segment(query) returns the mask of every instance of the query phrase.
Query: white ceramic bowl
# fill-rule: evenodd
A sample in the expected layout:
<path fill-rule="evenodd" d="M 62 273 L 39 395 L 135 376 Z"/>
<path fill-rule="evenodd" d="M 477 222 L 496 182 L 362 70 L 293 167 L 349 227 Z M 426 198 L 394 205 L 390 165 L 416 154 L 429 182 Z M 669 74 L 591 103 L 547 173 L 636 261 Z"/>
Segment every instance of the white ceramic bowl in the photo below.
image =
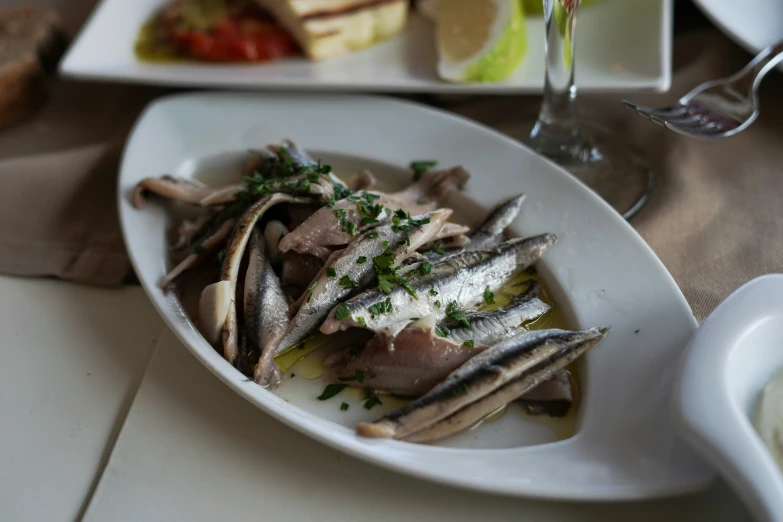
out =
<path fill-rule="evenodd" d="M 675 428 L 707 458 L 745 501 L 758 520 L 783 521 L 783 470 L 779 469 L 751 422 L 753 411 L 760 392 L 772 376 L 783 367 L 783 275 L 768 275 L 753 280 L 736 291 L 709 316 L 692 340 L 686 351 L 673 395 Z"/>

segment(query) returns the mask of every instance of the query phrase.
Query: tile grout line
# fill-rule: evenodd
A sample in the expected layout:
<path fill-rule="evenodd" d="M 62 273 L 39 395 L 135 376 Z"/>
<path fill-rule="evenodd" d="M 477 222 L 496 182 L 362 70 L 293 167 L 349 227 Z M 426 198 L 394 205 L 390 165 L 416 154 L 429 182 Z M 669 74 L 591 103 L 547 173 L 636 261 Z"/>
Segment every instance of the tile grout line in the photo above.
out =
<path fill-rule="evenodd" d="M 160 345 L 166 334 L 169 330 L 165 327 L 159 336 L 151 344 L 155 345 L 145 366 L 143 371 L 137 381 L 133 390 L 124 401 L 110 433 L 99 463 L 98 470 L 90 484 L 88 491 L 80 507 L 76 520 L 78 522 L 82 522 L 98 488 L 100 484 L 123 428 L 143 382 L 159 350 Z"/>

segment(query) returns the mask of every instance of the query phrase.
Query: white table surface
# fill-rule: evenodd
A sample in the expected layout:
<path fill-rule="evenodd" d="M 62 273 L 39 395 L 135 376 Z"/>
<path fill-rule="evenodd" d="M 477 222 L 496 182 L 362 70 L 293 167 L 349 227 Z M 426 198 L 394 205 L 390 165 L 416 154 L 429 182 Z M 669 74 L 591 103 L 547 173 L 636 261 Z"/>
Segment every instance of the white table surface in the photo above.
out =
<path fill-rule="evenodd" d="M 163 329 L 163 324 L 141 289 L 103 290 L 49 280 L 22 279 L 0 276 L 0 418 L 0 518 L 3 522 L 42 521 L 54 522 L 75 520 L 83 509 L 129 407 Z"/>
<path fill-rule="evenodd" d="M 84 520 L 90 522 L 162 521 L 175 520 L 202 521 L 362 521 L 434 520 L 465 521 L 559 521 L 572 520 L 601 522 L 707 520 L 714 522 L 751 520 L 732 492 L 721 481 L 705 493 L 675 499 L 623 504 L 569 504 L 496 497 L 439 486 L 381 469 L 334 451 L 282 425 L 237 396 L 199 364 L 169 331 L 165 333 L 143 380 Z"/>

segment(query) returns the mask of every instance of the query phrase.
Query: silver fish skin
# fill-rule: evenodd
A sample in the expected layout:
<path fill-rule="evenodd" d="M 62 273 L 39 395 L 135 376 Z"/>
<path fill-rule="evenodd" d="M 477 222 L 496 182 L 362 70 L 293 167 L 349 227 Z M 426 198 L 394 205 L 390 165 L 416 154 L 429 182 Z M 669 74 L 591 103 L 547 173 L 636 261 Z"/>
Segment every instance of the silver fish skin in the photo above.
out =
<path fill-rule="evenodd" d="M 468 251 L 457 254 L 432 265 L 430 274 L 423 274 L 412 265 L 406 268 L 409 283 L 415 292 L 415 296 L 402 287 L 395 287 L 388 295 L 376 290 L 368 291 L 353 298 L 344 303 L 351 315 L 337 320 L 334 309 L 321 327 L 321 333 L 329 334 L 352 327 L 365 327 L 377 331 L 392 324 L 418 317 L 434 316 L 439 320 L 445 318 L 447 306 L 454 301 L 459 308 L 473 307 L 481 302 L 486 286 L 495 291 L 514 273 L 535 263 L 549 246 L 555 243 L 556 238 L 552 233 L 532 237 L 512 239 L 491 250 L 483 251 Z M 380 315 L 369 315 L 369 308 L 387 301 L 391 303 L 392 312 Z M 364 317 L 364 324 L 359 322 L 358 317 Z"/>
<path fill-rule="evenodd" d="M 274 361 L 274 349 L 284 334 L 290 318 L 288 304 L 280 283 L 265 252 L 265 246 L 262 232 L 256 226 L 251 235 L 249 246 L 248 266 L 244 286 L 244 298 L 245 342 L 248 349 L 259 354 L 258 363 L 254 372 L 254 381 L 262 386 L 276 386 L 280 381 L 280 372 Z"/>
<path fill-rule="evenodd" d="M 537 388 L 600 342 L 609 328 L 594 328 L 580 333 L 581 340 L 567 342 L 564 347 L 555 342 L 543 345 L 532 354 L 530 364 L 516 377 L 446 417 L 401 438 L 410 442 L 428 442 L 439 440 L 470 428 L 486 416 L 512 401 Z"/>
<path fill-rule="evenodd" d="M 527 289 L 519 295 L 513 297 L 507 305 L 490 311 L 472 310 L 465 312 L 465 318 L 470 326 L 468 329 L 460 325 L 454 326 L 448 319 L 437 324 L 442 331 L 447 332 L 446 338 L 460 344 L 469 340 L 482 345 L 493 345 L 511 336 L 515 335 L 523 330 L 523 324 L 539 317 L 549 311 L 551 307 L 539 299 L 540 289 L 540 284 L 532 280 Z"/>
<path fill-rule="evenodd" d="M 437 232 L 454 211 L 448 209 L 441 209 L 413 217 L 418 220 L 429 218 L 429 222 L 407 232 L 394 226 L 390 221 L 371 230 L 377 237 L 368 237 L 367 233 L 356 237 L 341 254 L 327 262 L 300 300 L 300 305 L 283 338 L 277 346 L 277 353 L 300 342 L 317 330 L 319 326 L 331 309 L 350 296 L 362 291 L 373 283 L 375 276 L 373 265 L 373 258 L 382 254 L 389 247 L 394 251 L 396 263 L 400 263 Z M 347 276 L 352 281 L 353 287 L 347 287 L 341 283 L 341 279 Z M 331 268 L 337 273 L 331 278 L 326 271 Z M 363 263 L 358 263 L 359 258 L 365 258 Z M 409 246 L 404 242 L 407 236 L 409 240 Z"/>
<path fill-rule="evenodd" d="M 497 206 L 489 215 L 469 236 L 470 242 L 466 248 L 470 250 L 480 250 L 497 247 L 503 240 L 503 234 L 519 213 L 525 198 L 525 194 L 520 194 Z"/>
<path fill-rule="evenodd" d="M 361 423 L 357 425 L 357 433 L 364 436 L 402 439 L 427 428 L 492 394 L 511 382 L 523 381 L 525 386 L 513 387 L 513 393 L 520 392 L 510 398 L 506 389 L 498 396 L 505 400 L 498 407 L 516 398 L 550 376 L 600 341 L 609 328 L 593 328 L 579 332 L 552 329 L 527 332 L 495 345 L 472 358 L 449 375 L 446 379 L 423 396 L 371 423 Z M 475 410 L 470 410 L 471 414 L 467 418 L 472 418 Z"/>
<path fill-rule="evenodd" d="M 540 285 L 533 281 L 530 287 L 504 307 L 492 311 L 465 314 L 472 329 L 457 328 L 444 337 L 437 335 L 431 326 L 424 326 L 425 320 L 414 323 L 394 334 L 388 334 L 384 331 L 378 332 L 354 358 L 328 376 L 333 383 L 345 382 L 339 379 L 353 376 L 359 371 L 364 373 L 363 385 L 375 390 L 405 396 L 420 396 L 434 387 L 470 358 L 503 339 L 525 331 L 524 324 L 539 317 L 551 308 L 538 298 Z M 469 346 L 462 344 L 468 340 L 472 341 Z"/>

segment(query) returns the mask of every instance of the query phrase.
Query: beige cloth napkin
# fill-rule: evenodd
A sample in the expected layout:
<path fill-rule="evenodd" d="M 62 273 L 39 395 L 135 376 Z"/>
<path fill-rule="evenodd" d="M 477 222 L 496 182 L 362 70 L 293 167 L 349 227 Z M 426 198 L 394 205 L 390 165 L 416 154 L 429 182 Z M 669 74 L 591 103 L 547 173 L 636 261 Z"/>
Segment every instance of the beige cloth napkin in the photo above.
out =
<path fill-rule="evenodd" d="M 619 96 L 584 98 L 582 107 L 596 115 L 596 120 L 617 129 L 647 154 L 657 172 L 657 180 L 651 201 L 632 222 L 673 274 L 700 320 L 734 289 L 757 275 L 783 270 L 783 214 L 778 213 L 778 204 L 783 201 L 783 184 L 780 179 L 783 162 L 783 124 L 778 120 L 783 108 L 783 78 L 777 72 L 769 77 L 762 88 L 763 116 L 748 131 L 732 139 L 715 142 L 689 140 L 670 133 L 622 107 Z M 124 280 L 129 268 L 117 223 L 115 197 L 118 152 L 126 134 L 145 103 L 163 91 L 148 88 L 61 81 L 54 85 L 51 101 L 36 117 L 18 126 L 0 131 L 0 273 L 47 276 L 100 285 L 118 285 Z M 656 105 L 670 101 L 699 82 L 737 71 L 750 57 L 715 30 L 686 34 L 675 41 L 674 83 L 671 95 L 626 95 L 636 101 Z M 520 125 L 526 115 L 535 114 L 537 98 L 500 97 L 496 98 L 434 98 L 435 103 L 520 138 L 528 131 Z M 52 0 L 62 8 L 72 29 L 86 13 L 92 0 L 77 2 Z"/>

